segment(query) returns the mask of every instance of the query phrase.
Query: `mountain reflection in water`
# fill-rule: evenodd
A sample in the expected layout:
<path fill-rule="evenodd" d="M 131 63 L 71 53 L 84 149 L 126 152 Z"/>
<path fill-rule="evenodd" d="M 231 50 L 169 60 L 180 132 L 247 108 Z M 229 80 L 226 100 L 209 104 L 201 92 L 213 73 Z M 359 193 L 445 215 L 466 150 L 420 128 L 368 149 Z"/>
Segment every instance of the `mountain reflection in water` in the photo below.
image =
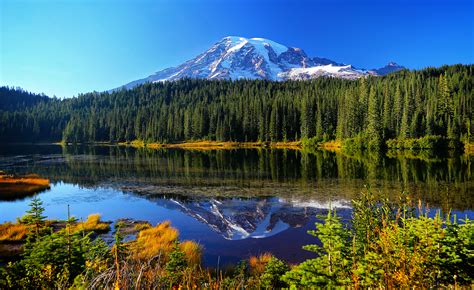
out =
<path fill-rule="evenodd" d="M 314 217 L 318 209 L 339 208 L 350 208 L 349 202 L 345 201 L 337 201 L 330 203 L 320 203 L 317 201 L 286 200 L 282 198 L 268 197 L 270 198 L 231 198 L 187 199 L 156 197 L 151 198 L 147 197 L 162 207 L 180 211 L 207 225 L 214 231 L 218 233 L 228 240 L 235 240 L 249 238 L 265 238 L 279 233 L 291 227 L 293 228 L 300 227 L 306 224 L 310 217 Z"/>
<path fill-rule="evenodd" d="M 177 149 L 151 150 L 114 146 L 79 146 L 63 147 L 54 145 L 0 145 L 0 170 L 15 174 L 36 173 L 52 181 L 51 189 L 38 194 L 46 206 L 46 215 L 52 218 L 66 218 L 68 203 L 76 217 L 84 218 L 91 213 L 101 213 L 106 220 L 129 218 L 149 221 L 153 224 L 167 220 L 180 230 L 182 239 L 194 239 L 205 247 L 205 262 L 212 265 L 219 257 L 224 261 L 237 261 L 250 255 L 268 251 L 295 263 L 311 254 L 300 249 L 303 244 L 314 243 L 314 237 L 307 234 L 307 230 L 314 229 L 316 215 L 327 213 L 329 207 L 334 207 L 346 222 L 351 218 L 350 201 L 368 184 L 375 190 L 396 201 L 401 190 L 408 190 L 414 197 L 428 203 L 431 208 L 439 208 L 446 212 L 451 209 L 462 216 L 473 217 L 474 189 L 471 173 L 473 156 L 454 154 L 435 156 L 425 153 L 414 155 L 390 151 L 386 155 L 372 154 L 346 154 L 321 151 L 312 152 L 270 149 L 247 149 L 212 151 L 193 151 Z M 11 221 L 24 214 L 31 197 L 3 200 L 0 193 L 0 222 Z"/>

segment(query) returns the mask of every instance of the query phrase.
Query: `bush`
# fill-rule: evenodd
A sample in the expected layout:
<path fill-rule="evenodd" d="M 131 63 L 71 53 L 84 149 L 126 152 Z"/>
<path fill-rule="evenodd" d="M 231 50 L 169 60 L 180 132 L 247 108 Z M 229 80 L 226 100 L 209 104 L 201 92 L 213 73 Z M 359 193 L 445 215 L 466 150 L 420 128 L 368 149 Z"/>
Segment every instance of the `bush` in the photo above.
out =
<path fill-rule="evenodd" d="M 416 212 L 407 193 L 403 193 L 398 204 L 391 204 L 387 201 L 374 196 L 369 190 L 354 201 L 353 222 L 353 229 L 344 228 L 335 213 L 330 210 L 322 223 L 316 225 L 317 230 L 309 233 L 319 238 L 323 246 L 313 245 L 305 246 L 305 249 L 319 253 L 319 257 L 305 261 L 283 275 L 281 279 L 293 287 L 325 287 L 344 286 L 368 288 L 421 288 L 444 287 L 455 285 L 471 286 L 474 281 L 474 224 L 467 219 L 458 224 L 456 217 L 447 216 L 443 218 L 439 212 L 431 218 L 420 203 Z"/>
<path fill-rule="evenodd" d="M 392 139 L 387 140 L 386 144 L 388 148 L 397 149 L 453 149 L 457 149 L 462 147 L 462 143 L 458 140 L 446 138 L 441 136 L 435 136 L 429 135 L 424 137 L 416 138 Z"/>

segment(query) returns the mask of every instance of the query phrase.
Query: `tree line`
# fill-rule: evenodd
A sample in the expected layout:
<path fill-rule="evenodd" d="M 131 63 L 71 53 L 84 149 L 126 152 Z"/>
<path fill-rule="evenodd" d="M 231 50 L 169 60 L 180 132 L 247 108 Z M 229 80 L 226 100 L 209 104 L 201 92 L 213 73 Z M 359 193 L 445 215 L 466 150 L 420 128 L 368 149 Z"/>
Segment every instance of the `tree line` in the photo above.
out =
<path fill-rule="evenodd" d="M 129 90 L 125 89 L 102 93 L 94 92 L 67 99 L 46 98 L 8 87 L 0 87 L 0 134 L 2 141 L 62 141 L 74 143 L 95 142 L 120 142 L 136 140 L 166 143 L 202 139 L 224 141 L 283 141 L 307 139 L 327 140 L 334 139 L 340 140 L 355 139 L 363 140 L 367 147 L 378 147 L 385 144 L 385 140 L 412 138 L 434 135 L 467 142 L 472 139 L 473 65 L 455 65 L 412 71 L 405 70 L 383 77 L 370 77 L 357 80 L 345 80 L 333 78 L 319 78 L 314 80 L 277 82 L 261 80 L 216 81 L 192 79 L 185 79 L 174 82 L 148 83 Z"/>

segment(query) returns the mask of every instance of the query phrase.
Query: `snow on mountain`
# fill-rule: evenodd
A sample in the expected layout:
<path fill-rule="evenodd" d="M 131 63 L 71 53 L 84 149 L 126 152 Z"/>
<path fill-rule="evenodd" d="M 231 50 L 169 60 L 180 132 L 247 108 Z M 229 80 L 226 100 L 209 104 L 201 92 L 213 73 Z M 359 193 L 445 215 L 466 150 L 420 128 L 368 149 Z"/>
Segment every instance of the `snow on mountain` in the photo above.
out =
<path fill-rule="evenodd" d="M 235 36 L 230 36 L 222 39 L 206 51 L 194 58 L 178 66 L 159 71 L 149 77 L 128 83 L 123 87 L 130 88 L 146 82 L 153 82 L 172 81 L 184 78 L 223 79 L 264 79 L 277 81 L 318 78 L 322 76 L 355 79 L 369 74 L 374 75 L 384 75 L 404 68 L 394 63 L 390 63 L 383 68 L 370 70 L 357 69 L 350 65 L 338 63 L 328 59 L 316 57 L 311 58 L 301 49 L 286 46 L 265 38 L 247 38 Z"/>
<path fill-rule="evenodd" d="M 389 62 L 387 65 L 381 68 L 377 69 L 373 69 L 368 72 L 369 74 L 381 76 L 386 75 L 393 72 L 399 71 L 405 69 L 405 67 L 401 66 L 394 62 Z"/>

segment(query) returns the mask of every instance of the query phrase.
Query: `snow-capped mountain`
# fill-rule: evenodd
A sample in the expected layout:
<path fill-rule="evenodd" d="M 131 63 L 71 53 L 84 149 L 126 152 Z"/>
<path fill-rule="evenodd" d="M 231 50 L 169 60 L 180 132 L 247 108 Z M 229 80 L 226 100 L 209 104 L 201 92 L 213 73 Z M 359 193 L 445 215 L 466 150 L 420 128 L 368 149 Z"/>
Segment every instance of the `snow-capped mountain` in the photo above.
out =
<path fill-rule="evenodd" d="M 387 65 L 381 68 L 377 69 L 373 69 L 369 71 L 370 74 L 375 75 L 384 75 L 401 70 L 405 69 L 406 68 L 394 62 L 389 62 Z"/>
<path fill-rule="evenodd" d="M 178 66 L 159 71 L 149 77 L 131 82 L 125 85 L 127 89 L 146 82 L 157 82 L 177 80 L 183 78 L 222 79 L 264 79 L 278 81 L 316 78 L 322 76 L 355 79 L 369 74 L 374 75 L 383 75 L 404 68 L 394 63 L 390 63 L 383 68 L 370 70 L 358 69 L 350 65 L 342 64 L 328 59 L 316 57 L 310 57 L 301 49 L 286 46 L 265 38 L 249 38 L 229 36 L 222 39 L 206 51 L 194 58 Z"/>

